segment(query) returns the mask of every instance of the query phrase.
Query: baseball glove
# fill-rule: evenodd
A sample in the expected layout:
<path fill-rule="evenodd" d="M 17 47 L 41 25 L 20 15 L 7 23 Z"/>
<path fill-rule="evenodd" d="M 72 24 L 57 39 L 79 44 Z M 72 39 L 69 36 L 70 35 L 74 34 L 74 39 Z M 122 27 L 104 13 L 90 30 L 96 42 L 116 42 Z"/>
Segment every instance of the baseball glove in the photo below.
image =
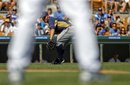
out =
<path fill-rule="evenodd" d="M 56 46 L 56 43 L 53 41 L 49 41 L 46 46 L 48 48 L 46 49 L 53 50 L 54 50 Z"/>

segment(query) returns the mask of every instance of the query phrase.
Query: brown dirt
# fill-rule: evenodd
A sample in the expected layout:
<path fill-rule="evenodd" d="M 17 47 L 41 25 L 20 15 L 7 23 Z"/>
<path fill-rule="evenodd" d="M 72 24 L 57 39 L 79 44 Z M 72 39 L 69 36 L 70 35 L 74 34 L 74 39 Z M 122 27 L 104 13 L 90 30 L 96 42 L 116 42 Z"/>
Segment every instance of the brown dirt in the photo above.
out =
<path fill-rule="evenodd" d="M 26 72 L 35 72 L 33 73 L 42 72 L 79 72 L 79 70 L 71 70 L 69 69 L 59 70 L 45 69 L 27 69 Z M 101 73 L 108 74 L 130 74 L 130 71 L 124 71 L 110 70 L 102 70 Z M 0 69 L 0 72 L 7 72 L 7 70 L 5 69 Z"/>

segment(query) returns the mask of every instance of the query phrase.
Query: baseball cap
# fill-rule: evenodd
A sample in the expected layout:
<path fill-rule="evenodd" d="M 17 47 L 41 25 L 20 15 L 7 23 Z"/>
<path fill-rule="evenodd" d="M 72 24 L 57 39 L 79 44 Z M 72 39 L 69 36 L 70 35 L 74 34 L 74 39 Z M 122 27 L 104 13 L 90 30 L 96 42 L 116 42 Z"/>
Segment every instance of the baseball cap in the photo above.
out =
<path fill-rule="evenodd" d="M 98 8 L 98 11 L 102 11 L 102 8 Z"/>
<path fill-rule="evenodd" d="M 101 27 L 101 24 L 99 23 L 95 26 L 97 27 Z"/>
<path fill-rule="evenodd" d="M 100 23 L 104 23 L 104 20 L 102 19 L 101 18 Z"/>

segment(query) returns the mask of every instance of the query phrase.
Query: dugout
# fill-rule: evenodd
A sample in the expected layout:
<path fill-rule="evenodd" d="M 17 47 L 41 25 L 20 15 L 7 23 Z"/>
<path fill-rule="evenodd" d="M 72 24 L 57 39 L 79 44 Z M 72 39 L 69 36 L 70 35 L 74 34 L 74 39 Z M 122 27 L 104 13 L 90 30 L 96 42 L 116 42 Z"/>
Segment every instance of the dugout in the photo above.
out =
<path fill-rule="evenodd" d="M 103 49 L 103 60 L 104 62 L 108 62 L 110 58 L 111 58 L 116 54 L 120 55 L 119 56 L 119 60 L 121 60 L 121 62 L 124 62 L 127 57 L 128 59 L 129 53 L 129 44 L 105 44 L 103 47 L 104 51 Z"/>
<path fill-rule="evenodd" d="M 122 37 L 109 37 L 99 36 L 101 37 L 97 37 L 99 45 L 100 53 L 98 54 L 100 54 L 99 58 L 101 62 L 106 62 L 112 57 L 115 52 L 119 54 L 119 57 L 122 62 L 124 62 L 124 61 L 128 56 L 129 58 L 130 52 L 129 54 L 130 50 L 130 37 L 126 36 Z M 48 39 L 48 36 L 42 36 L 38 37 L 34 37 L 35 39 L 34 43 L 35 45 L 34 54 L 33 52 L 32 62 L 35 62 L 36 60 L 40 61 L 42 59 L 48 61 L 49 63 L 53 61 L 56 57 L 57 55 L 56 50 L 52 51 L 47 50 L 46 47 L 46 43 Z M 10 40 L 10 37 L 0 37 L 0 63 L 6 63 L 7 61 L 7 50 L 8 44 Z M 72 44 L 68 44 L 65 50 L 65 56 L 64 54 L 66 62 L 72 62 L 70 63 L 76 62 L 76 61 L 74 53 Z M 87 54 L 86 55 L 87 57 Z"/>

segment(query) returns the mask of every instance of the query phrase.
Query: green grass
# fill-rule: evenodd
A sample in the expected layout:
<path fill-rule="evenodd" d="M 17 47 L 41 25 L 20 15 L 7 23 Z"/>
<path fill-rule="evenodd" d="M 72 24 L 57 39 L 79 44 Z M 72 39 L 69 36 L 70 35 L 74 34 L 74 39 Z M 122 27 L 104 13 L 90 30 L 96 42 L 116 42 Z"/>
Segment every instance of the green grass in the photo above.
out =
<path fill-rule="evenodd" d="M 77 63 L 73 64 L 69 63 L 64 63 L 66 64 L 59 65 L 45 64 L 33 64 L 29 65 L 29 69 L 75 69 L 73 70 L 78 69 L 78 64 Z M 102 69 L 115 70 L 119 70 L 130 71 L 130 63 L 103 63 L 102 65 Z M 6 64 L 0 64 L 0 69 L 6 69 Z"/>
<path fill-rule="evenodd" d="M 25 78 L 26 79 L 23 85 L 80 85 L 80 83 L 78 79 L 78 74 L 80 73 L 76 72 L 27 72 Z M 109 74 L 111 77 L 109 81 L 99 82 L 93 82 L 90 84 L 84 84 L 87 85 L 130 85 L 130 74 Z M 29 67 L 29 69 L 41 69 L 58 70 L 76 70 L 78 69 L 78 65 L 76 64 L 71 64 L 65 63 L 67 64 L 60 65 L 44 64 L 31 64 Z M 106 70 L 115 70 L 119 71 L 117 70 L 126 71 L 130 71 L 130 63 L 103 63 L 103 69 Z M 5 72 L 0 72 L 0 85 L 9 85 L 7 77 L 7 73 Z M 6 67 L 6 65 L 4 64 L 0 64 L 0 69 L 5 69 Z"/>

